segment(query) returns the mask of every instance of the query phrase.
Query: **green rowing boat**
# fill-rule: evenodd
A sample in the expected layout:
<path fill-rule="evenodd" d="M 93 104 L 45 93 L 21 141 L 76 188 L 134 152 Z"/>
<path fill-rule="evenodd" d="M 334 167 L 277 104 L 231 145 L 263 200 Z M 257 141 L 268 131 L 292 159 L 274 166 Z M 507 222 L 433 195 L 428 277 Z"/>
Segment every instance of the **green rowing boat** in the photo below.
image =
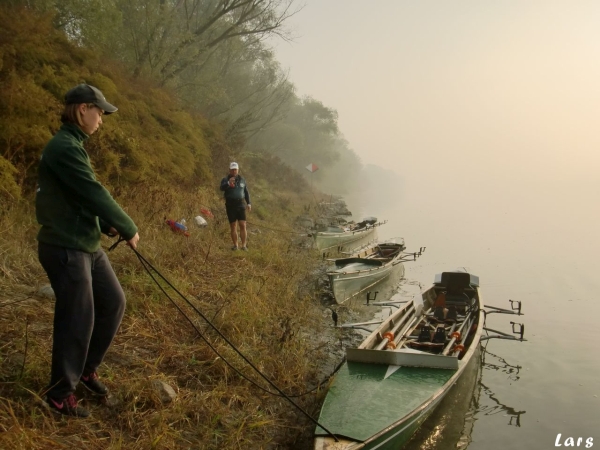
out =
<path fill-rule="evenodd" d="M 482 304 L 478 277 L 465 272 L 444 272 L 436 277 L 434 284 L 422 293 L 422 298 L 406 303 L 385 320 L 356 348 L 347 348 L 347 361 L 337 373 L 324 401 L 318 421 L 328 432 L 317 425 L 315 432 L 314 450 L 398 449 L 403 447 L 458 380 L 478 349 L 484 331 L 485 311 Z M 491 337 L 518 339 L 507 334 L 490 330 L 497 334 Z M 519 302 L 518 312 L 494 308 L 494 312 L 521 314 Z M 521 334 L 519 340 L 523 340 L 523 325 L 518 333 L 513 327 L 513 332 Z"/>

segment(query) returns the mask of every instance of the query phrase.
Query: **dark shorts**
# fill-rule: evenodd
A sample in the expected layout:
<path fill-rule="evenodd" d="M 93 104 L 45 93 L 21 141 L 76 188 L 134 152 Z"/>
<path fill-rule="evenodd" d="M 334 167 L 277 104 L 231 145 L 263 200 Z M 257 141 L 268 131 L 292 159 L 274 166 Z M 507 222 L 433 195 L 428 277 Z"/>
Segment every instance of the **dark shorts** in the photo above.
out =
<path fill-rule="evenodd" d="M 244 202 L 237 203 L 232 203 L 234 204 L 226 203 L 226 210 L 229 223 L 233 223 L 237 221 L 246 221 L 246 206 Z"/>

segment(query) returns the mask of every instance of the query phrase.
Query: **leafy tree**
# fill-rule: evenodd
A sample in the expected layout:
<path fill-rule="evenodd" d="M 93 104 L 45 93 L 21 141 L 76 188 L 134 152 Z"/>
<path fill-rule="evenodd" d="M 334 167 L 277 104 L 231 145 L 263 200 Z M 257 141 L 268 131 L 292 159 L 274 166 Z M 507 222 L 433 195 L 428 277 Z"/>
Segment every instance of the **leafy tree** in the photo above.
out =
<path fill-rule="evenodd" d="M 227 132 L 235 142 L 264 130 L 272 123 L 280 120 L 285 111 L 284 105 L 293 93 L 293 86 L 281 70 L 271 51 L 266 48 L 263 41 L 267 36 L 276 35 L 289 38 L 283 23 L 297 11 L 294 7 L 294 0 L 26 0 L 41 10 L 55 12 L 54 26 L 65 31 L 71 40 L 87 48 L 92 48 L 123 61 L 135 77 L 150 76 L 164 85 L 168 84 L 187 105 L 209 117 L 227 122 Z"/>
<path fill-rule="evenodd" d="M 323 165 L 330 165 L 338 159 L 339 155 L 334 145 L 339 135 L 337 123 L 337 112 L 333 109 L 327 107 L 317 100 L 310 97 L 299 99 L 294 96 L 290 101 L 289 110 L 283 121 L 270 129 L 268 133 L 263 133 L 251 142 L 252 147 L 273 153 L 297 169 L 302 168 L 311 162 Z"/>
<path fill-rule="evenodd" d="M 60 113 L 60 101 L 55 97 L 56 92 L 66 92 L 61 88 L 70 77 L 64 73 L 65 49 L 69 44 L 64 37 L 51 40 L 47 37 L 55 32 L 47 19 L 33 16 L 22 10 L 0 8 L 0 184 L 0 190 L 13 198 L 18 198 L 24 185 L 34 172 L 39 158 L 39 152 L 45 143 L 52 135 L 52 130 L 58 127 L 58 117 Z M 79 56 L 78 52 L 74 49 L 73 56 Z"/>
<path fill-rule="evenodd" d="M 33 15 L 26 9 L 0 8 L 0 195 L 16 198 L 23 189 L 31 191 L 35 182 L 37 165 L 41 151 L 48 140 L 60 125 L 59 119 L 63 106 L 63 96 L 68 89 L 81 82 L 92 84 L 101 89 L 108 99 L 119 107 L 119 112 L 107 118 L 98 132 L 86 142 L 86 147 L 95 166 L 98 176 L 108 183 L 145 183 L 161 181 L 189 186 L 196 186 L 211 176 L 210 140 L 205 136 L 212 126 L 206 119 L 183 110 L 177 99 L 170 93 L 142 80 L 133 82 L 107 61 L 98 57 L 95 52 L 75 47 L 62 32 L 55 31 L 50 18 Z M 212 131 L 212 141 L 220 140 L 218 129 Z"/>
<path fill-rule="evenodd" d="M 101 50 L 115 39 L 115 31 L 120 28 L 122 21 L 122 15 L 115 0 L 4 0 L 10 5 L 31 8 L 43 13 L 50 13 L 53 17 L 53 23 L 56 28 L 64 31 L 71 41 L 76 42 L 79 46 Z"/>
<path fill-rule="evenodd" d="M 333 174 L 358 176 L 360 162 L 339 131 L 336 111 L 311 97 L 297 98 L 292 84 L 262 39 L 274 34 L 287 38 L 284 23 L 293 13 L 294 0 L 9 0 L 13 4 L 20 4 L 43 11 L 52 11 L 53 25 L 64 32 L 63 37 L 52 33 L 49 19 L 17 18 L 4 17 L 9 24 L 0 31 L 1 41 L 0 96 L 0 143 L 5 143 L 0 170 L 1 190 L 14 192 L 31 180 L 41 146 L 57 128 L 62 96 L 67 89 L 82 81 L 97 85 L 123 112 L 112 117 L 88 146 L 100 175 L 108 179 L 139 183 L 153 176 L 182 183 L 206 177 L 210 172 L 209 165 L 220 170 L 227 160 L 239 157 L 242 152 L 274 155 L 303 175 L 305 165 L 313 161 L 322 169 L 314 175 L 315 180 L 326 182 Z M 149 84 L 147 76 L 160 85 L 167 85 L 192 114 L 184 112 L 172 95 Z M 120 60 L 136 79 L 130 80 L 101 54 Z M 14 26 L 22 21 L 28 34 L 22 34 Z M 345 190 L 343 181 L 334 187 Z M 35 115 L 41 109 L 48 114 Z"/>
<path fill-rule="evenodd" d="M 316 184 L 322 191 L 338 195 L 346 195 L 361 191 L 364 187 L 365 183 L 362 175 L 362 163 L 359 157 L 350 147 L 348 143 L 342 136 L 334 141 L 334 146 L 339 157 L 335 164 L 330 165 L 315 173 L 315 180 Z"/>

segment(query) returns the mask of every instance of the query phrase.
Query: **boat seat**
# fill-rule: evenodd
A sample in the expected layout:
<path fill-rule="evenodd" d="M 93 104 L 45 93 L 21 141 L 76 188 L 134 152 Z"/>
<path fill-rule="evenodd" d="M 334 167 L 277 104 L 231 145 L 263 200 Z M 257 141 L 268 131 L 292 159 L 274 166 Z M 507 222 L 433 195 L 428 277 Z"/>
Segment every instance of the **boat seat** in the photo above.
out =
<path fill-rule="evenodd" d="M 456 308 L 455 306 L 451 306 L 448 308 L 446 308 L 439 306 L 435 308 L 432 316 L 428 316 L 431 322 L 448 324 L 452 324 L 456 322 L 458 318 Z"/>
<path fill-rule="evenodd" d="M 466 305 L 470 304 L 471 301 L 469 296 L 465 293 L 461 293 L 456 293 L 454 294 L 446 293 L 446 297 L 445 301 L 447 306 L 453 305 L 457 306 Z"/>
<path fill-rule="evenodd" d="M 462 286 L 454 285 L 449 285 L 445 293 L 443 303 L 446 308 L 451 309 L 455 309 L 459 313 L 464 314 L 472 305 L 474 301 L 468 293 L 464 289 Z"/>
<path fill-rule="evenodd" d="M 445 343 L 423 342 L 409 341 L 405 343 L 408 347 L 421 350 L 426 350 L 432 352 L 441 352 L 444 348 L 446 344 Z"/>
<path fill-rule="evenodd" d="M 348 258 L 336 259 L 335 263 L 337 267 L 343 267 L 349 264 L 354 263 L 359 263 L 367 265 L 378 266 L 382 266 L 383 262 L 382 261 L 370 258 L 361 258 L 351 257 L 353 258 Z"/>

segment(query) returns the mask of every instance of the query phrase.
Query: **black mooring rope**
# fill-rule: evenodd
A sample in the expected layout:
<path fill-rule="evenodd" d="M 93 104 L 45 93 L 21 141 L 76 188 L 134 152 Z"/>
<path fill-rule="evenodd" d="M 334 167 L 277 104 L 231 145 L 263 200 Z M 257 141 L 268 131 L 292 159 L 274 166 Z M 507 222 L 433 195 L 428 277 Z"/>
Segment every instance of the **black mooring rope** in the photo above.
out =
<path fill-rule="evenodd" d="M 130 247 L 134 252 L 142 265 L 147 272 L 160 289 L 171 302 L 190 324 L 198 334 L 217 355 L 231 368 L 243 378 L 263 391 L 272 395 L 279 395 L 287 400 L 307 417 L 315 424 L 324 430 L 337 442 L 339 442 L 336 436 L 330 431 L 322 425 L 300 406 L 297 404 L 284 392 L 255 366 L 213 323 L 200 311 L 193 304 L 135 249 Z M 253 369 L 269 384 L 280 394 L 276 394 L 259 385 L 254 381 L 250 379 L 236 368 L 225 358 L 215 348 L 202 333 L 188 316 L 183 311 L 180 307 L 168 294 L 147 267 L 149 267 L 180 296 L 210 327 Z M 117 247 L 119 243 L 125 241 L 121 236 L 118 241 L 108 248 L 110 252 Z"/>

